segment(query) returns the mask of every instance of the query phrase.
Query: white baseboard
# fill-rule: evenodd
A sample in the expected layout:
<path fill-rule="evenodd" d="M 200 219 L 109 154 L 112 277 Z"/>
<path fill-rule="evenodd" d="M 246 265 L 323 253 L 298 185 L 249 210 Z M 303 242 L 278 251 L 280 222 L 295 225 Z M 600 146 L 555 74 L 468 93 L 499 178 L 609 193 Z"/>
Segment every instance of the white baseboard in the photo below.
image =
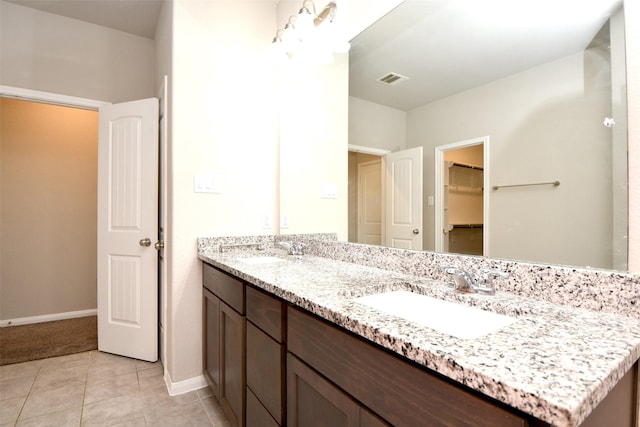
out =
<path fill-rule="evenodd" d="M 0 320 L 0 327 L 15 326 L 22 325 L 45 322 L 75 318 L 97 315 L 97 309 L 91 309 L 87 310 L 75 311 L 72 312 L 56 313 L 44 315 L 12 319 Z"/>
<path fill-rule="evenodd" d="M 208 385 L 203 375 L 192 378 L 182 381 L 174 383 L 171 379 L 169 373 L 165 370 L 164 374 L 164 378 L 167 389 L 170 396 L 174 396 L 186 393 L 200 389 L 208 386 Z"/>

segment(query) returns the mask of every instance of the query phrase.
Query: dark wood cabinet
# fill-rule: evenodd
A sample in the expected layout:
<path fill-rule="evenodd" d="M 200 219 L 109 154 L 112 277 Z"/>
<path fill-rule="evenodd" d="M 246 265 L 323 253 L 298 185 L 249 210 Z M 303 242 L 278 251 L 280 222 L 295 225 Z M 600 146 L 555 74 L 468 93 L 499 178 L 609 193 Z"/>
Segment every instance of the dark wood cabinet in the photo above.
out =
<path fill-rule="evenodd" d="M 239 426 L 244 426 L 245 391 L 245 318 L 223 302 L 220 303 L 220 340 L 221 344 L 220 353 L 220 404 L 232 425 Z"/>
<path fill-rule="evenodd" d="M 247 321 L 246 343 L 247 349 L 247 394 L 252 393 L 260 407 L 247 405 L 247 420 L 259 417 L 262 411 L 266 411 L 273 419 L 276 424 L 280 426 L 286 425 L 285 364 L 286 347 L 284 342 L 286 321 L 283 317 L 286 312 L 284 303 L 277 299 L 253 288 L 247 286 L 246 295 Z M 250 414 L 253 410 L 257 411 L 258 415 Z"/>
<path fill-rule="evenodd" d="M 455 385 L 434 374 L 413 365 L 375 346 L 301 310 L 288 307 L 288 350 L 365 407 L 369 408 L 384 420 L 396 426 L 430 425 L 435 426 L 524 426 L 529 425 L 524 417 L 470 391 Z M 291 366 L 287 364 L 289 384 L 291 388 Z M 288 405 L 296 395 L 289 391 Z"/>
<path fill-rule="evenodd" d="M 244 314 L 244 283 L 237 279 L 218 270 L 207 264 L 203 264 L 203 347 L 204 375 L 213 391 L 228 419 L 233 426 L 245 427 L 245 405 L 246 397 L 245 393 L 246 353 L 245 343 L 246 329 L 246 320 Z"/>
<path fill-rule="evenodd" d="M 370 427 L 427 425 L 432 426 L 549 426 L 546 423 L 461 385 L 378 346 L 329 322 L 250 285 L 205 263 L 203 275 L 203 373 L 232 425 L 240 427 L 317 426 L 339 426 Z M 584 426 L 594 426 L 609 422 L 619 426 L 635 425 L 637 409 L 638 367 L 637 363 L 584 422 Z"/>
<path fill-rule="evenodd" d="M 246 425 L 252 427 L 278 427 L 279 425 L 249 388 L 247 388 L 246 413 Z"/>
<path fill-rule="evenodd" d="M 334 385 L 294 356 L 288 353 L 287 360 L 287 388 L 288 392 L 287 403 L 289 425 L 301 427 L 376 427 L 389 426 L 386 423 L 368 411 L 343 391 Z"/>
<path fill-rule="evenodd" d="M 203 348 L 204 376 L 217 399 L 220 400 L 220 302 L 219 298 L 204 288 L 203 295 Z"/>

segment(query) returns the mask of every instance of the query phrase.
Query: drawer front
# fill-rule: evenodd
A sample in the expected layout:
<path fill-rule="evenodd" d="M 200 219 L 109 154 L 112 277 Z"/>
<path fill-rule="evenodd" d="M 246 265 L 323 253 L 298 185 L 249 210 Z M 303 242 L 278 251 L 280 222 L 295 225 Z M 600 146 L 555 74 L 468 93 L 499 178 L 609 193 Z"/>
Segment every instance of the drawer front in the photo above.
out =
<path fill-rule="evenodd" d="M 254 288 L 246 286 L 246 304 L 247 318 L 278 342 L 283 342 L 286 335 L 284 316 L 285 314 L 285 306 L 281 301 Z"/>
<path fill-rule="evenodd" d="M 277 342 L 251 323 L 247 321 L 246 332 L 246 357 L 247 369 L 246 378 L 248 387 L 256 396 L 278 424 L 283 424 L 285 392 L 284 384 L 285 380 L 284 375 L 285 351 L 283 345 Z"/>
<path fill-rule="evenodd" d="M 217 296 L 228 305 L 241 314 L 245 314 L 244 297 L 244 285 L 242 281 L 217 269 L 209 264 L 203 263 L 203 283 L 204 287 Z"/>
<path fill-rule="evenodd" d="M 288 349 L 367 407 L 395 426 L 409 426 L 424 425 L 426 419 L 433 425 L 448 425 L 476 427 L 514 427 L 527 425 L 527 421 L 516 414 L 492 403 L 463 388 L 459 387 L 380 349 L 375 346 L 305 312 L 288 307 Z"/>

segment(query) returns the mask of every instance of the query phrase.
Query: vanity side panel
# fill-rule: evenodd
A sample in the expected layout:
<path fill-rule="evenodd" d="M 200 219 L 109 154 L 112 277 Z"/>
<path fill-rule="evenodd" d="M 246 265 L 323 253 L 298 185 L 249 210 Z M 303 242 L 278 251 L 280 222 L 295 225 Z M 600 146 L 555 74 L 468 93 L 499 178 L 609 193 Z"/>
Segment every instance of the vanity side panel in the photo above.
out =
<path fill-rule="evenodd" d="M 394 426 L 439 425 L 450 425 L 475 427 L 528 426 L 527 420 L 421 369 L 300 310 L 288 307 L 288 350 Z"/>

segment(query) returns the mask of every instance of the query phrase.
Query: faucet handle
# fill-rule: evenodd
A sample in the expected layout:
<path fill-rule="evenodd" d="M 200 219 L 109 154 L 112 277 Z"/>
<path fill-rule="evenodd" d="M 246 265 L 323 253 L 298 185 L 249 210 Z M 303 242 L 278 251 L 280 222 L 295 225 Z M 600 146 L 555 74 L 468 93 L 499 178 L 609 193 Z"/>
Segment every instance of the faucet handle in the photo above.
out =
<path fill-rule="evenodd" d="M 461 292 L 472 292 L 476 285 L 474 280 L 470 274 L 464 270 L 458 267 L 454 266 L 441 266 L 441 268 L 444 272 L 450 276 L 451 280 L 448 284 L 451 288 Z"/>
<path fill-rule="evenodd" d="M 494 279 L 498 278 L 499 279 L 506 279 L 509 277 L 509 273 L 503 272 L 496 270 L 485 269 L 482 273 L 482 283 L 485 288 L 489 289 L 494 290 Z"/>

